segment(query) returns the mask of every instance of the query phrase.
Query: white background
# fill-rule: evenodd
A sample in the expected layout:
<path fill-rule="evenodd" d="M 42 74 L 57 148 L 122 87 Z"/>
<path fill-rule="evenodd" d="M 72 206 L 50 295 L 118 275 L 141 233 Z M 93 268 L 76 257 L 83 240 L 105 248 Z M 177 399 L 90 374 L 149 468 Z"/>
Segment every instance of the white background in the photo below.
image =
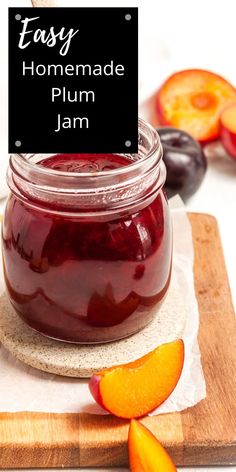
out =
<path fill-rule="evenodd" d="M 211 69 L 225 76 L 236 86 L 236 0 L 179 0 L 101 1 L 59 0 L 52 3 L 63 6 L 139 6 L 140 30 L 140 100 L 142 101 L 152 93 L 159 85 L 165 76 L 177 69 L 185 67 L 201 67 Z M 188 209 L 200 212 L 207 212 L 216 216 L 219 223 L 234 303 L 236 307 L 236 288 L 235 277 L 236 255 L 236 162 L 227 157 L 215 154 L 208 159 L 208 171 L 204 182 L 200 189 L 187 205 Z M 6 163 L 7 159 L 7 14 L 7 6 L 30 6 L 30 0 L 1 0 L 0 5 L 0 152 L 0 194 L 3 189 Z M 211 468 L 191 469 L 191 471 L 211 472 L 236 471 L 236 467 L 231 468 Z M 4 203 L 0 201 L 0 213 Z"/>

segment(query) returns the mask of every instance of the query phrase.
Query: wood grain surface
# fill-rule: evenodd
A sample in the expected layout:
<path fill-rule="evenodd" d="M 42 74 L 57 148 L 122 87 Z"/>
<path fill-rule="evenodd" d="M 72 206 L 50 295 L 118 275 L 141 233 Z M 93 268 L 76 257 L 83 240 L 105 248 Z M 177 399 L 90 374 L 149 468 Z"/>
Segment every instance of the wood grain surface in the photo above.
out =
<path fill-rule="evenodd" d="M 167 448 L 177 465 L 211 465 L 236 464 L 236 323 L 217 224 L 213 216 L 198 214 L 189 214 L 192 226 L 195 251 L 195 289 L 199 305 L 200 317 L 199 340 L 207 386 L 207 398 L 194 407 L 179 413 L 161 415 L 157 417 L 147 417 L 143 421 Z M 99 416 L 84 414 L 57 414 L 23 413 L 0 414 L 0 468 L 50 467 L 115 466 L 127 465 L 127 442 L 128 422 L 109 416 Z"/>

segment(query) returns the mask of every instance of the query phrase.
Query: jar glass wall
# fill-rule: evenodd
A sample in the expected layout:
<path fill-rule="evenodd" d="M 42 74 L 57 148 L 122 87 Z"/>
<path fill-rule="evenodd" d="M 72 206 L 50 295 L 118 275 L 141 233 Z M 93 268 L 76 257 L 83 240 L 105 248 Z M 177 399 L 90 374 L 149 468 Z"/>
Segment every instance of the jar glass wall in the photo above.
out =
<path fill-rule="evenodd" d="M 59 340 L 82 343 L 106 342 L 122 338 L 140 330 L 153 319 L 167 291 L 170 282 L 172 249 L 172 230 L 168 204 L 162 189 L 165 178 L 165 173 L 160 142 L 155 130 L 140 119 L 139 124 L 139 154 L 112 157 L 113 161 L 125 159 L 125 165 L 100 171 L 94 168 L 95 157 L 92 161 L 92 169 L 80 172 L 62 171 L 47 164 L 47 158 L 60 160 L 62 156 L 28 155 L 11 155 L 8 180 L 11 191 L 6 207 L 2 229 L 3 258 L 5 279 L 8 296 L 13 307 L 27 324 L 41 333 Z"/>

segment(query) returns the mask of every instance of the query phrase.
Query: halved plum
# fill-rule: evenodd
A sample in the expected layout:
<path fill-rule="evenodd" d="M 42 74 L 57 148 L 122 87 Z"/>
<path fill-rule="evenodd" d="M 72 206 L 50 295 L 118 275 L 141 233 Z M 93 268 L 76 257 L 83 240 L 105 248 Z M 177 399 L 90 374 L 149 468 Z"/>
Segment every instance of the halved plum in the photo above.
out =
<path fill-rule="evenodd" d="M 236 100 L 236 89 L 226 80 L 222 77 L 214 73 L 205 70 L 195 69 L 191 69 L 178 72 L 172 75 L 166 80 L 157 93 L 156 109 L 158 120 L 161 125 L 168 125 L 179 128 L 191 134 L 194 138 L 203 143 L 217 139 L 220 134 L 220 114 L 225 105 Z"/>

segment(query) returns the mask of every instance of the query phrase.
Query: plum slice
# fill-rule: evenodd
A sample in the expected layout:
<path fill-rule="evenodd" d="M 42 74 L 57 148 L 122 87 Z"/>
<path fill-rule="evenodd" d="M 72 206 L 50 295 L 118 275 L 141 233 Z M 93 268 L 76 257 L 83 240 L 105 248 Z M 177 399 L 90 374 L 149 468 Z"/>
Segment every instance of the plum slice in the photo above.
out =
<path fill-rule="evenodd" d="M 222 143 L 225 149 L 232 158 L 236 159 L 236 102 L 224 109 L 221 115 L 220 124 L 221 122 L 221 137 Z"/>

